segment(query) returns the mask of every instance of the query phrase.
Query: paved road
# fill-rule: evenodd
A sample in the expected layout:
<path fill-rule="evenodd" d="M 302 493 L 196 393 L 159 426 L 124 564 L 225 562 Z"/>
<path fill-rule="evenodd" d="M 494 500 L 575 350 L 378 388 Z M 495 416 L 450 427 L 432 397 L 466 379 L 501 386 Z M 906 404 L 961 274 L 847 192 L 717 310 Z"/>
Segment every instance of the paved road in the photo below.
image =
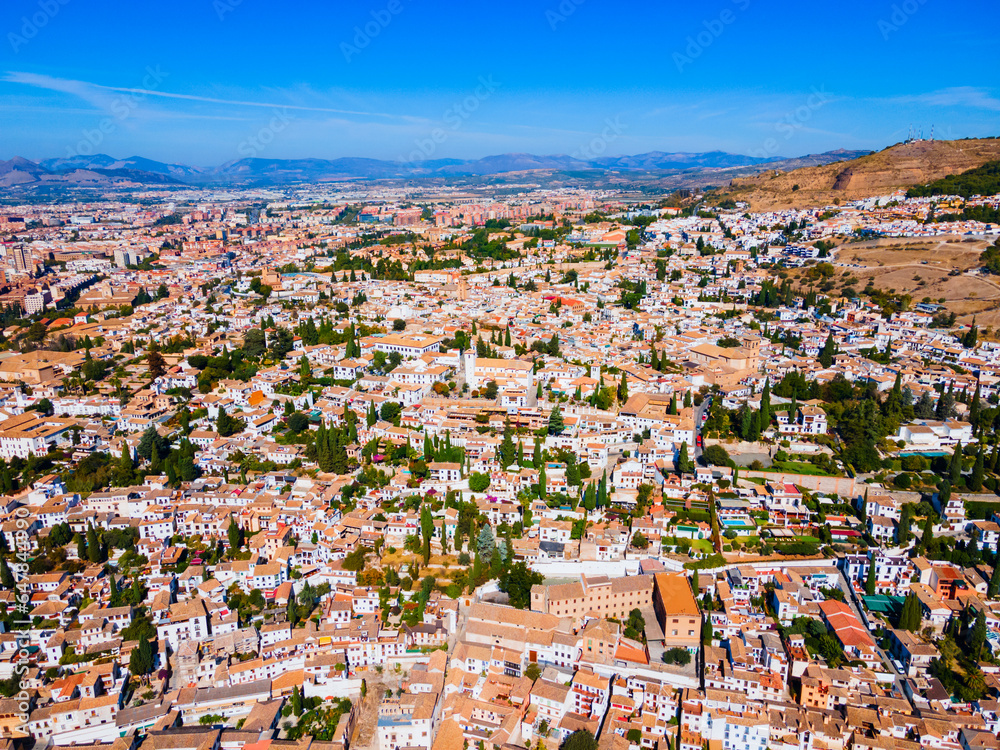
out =
<path fill-rule="evenodd" d="M 699 406 L 694 407 L 695 432 L 696 436 L 701 434 L 701 428 L 702 424 L 701 420 L 702 416 L 709 408 L 707 396 Z M 702 448 L 697 445 L 697 438 L 693 459 L 696 464 L 700 462 L 702 452 Z"/>

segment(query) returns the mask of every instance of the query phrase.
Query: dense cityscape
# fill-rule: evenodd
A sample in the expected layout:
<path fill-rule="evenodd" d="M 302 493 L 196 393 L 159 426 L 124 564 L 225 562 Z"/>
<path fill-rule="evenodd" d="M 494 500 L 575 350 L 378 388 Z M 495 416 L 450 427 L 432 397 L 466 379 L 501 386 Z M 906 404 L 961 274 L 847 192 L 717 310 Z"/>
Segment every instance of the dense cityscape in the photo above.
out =
<path fill-rule="evenodd" d="M 360 184 L 257 189 L 147 189 L 9 206 L 4 212 L 0 434 L 3 733 L 14 746 L 369 749 L 426 748 L 991 748 L 1000 729 L 998 455 L 1000 348 L 990 328 L 941 299 L 882 288 L 880 270 L 861 283 L 862 255 L 876 270 L 897 254 L 908 269 L 986 285 L 999 252 L 997 214 L 1000 198 L 899 192 L 817 208 L 761 212 L 715 193 L 680 191 L 650 204 L 610 191 L 524 187 L 515 191 L 378 187 Z M 936 258 L 955 248 L 976 258 L 964 271 Z"/>
<path fill-rule="evenodd" d="M 1000 49 L 1000 3 L 985 0 L 663 3 L 564 0 L 487 2 L 184 0 L 160 3 L 11 0 L 0 5 L 0 750 L 1000 750 Z"/>

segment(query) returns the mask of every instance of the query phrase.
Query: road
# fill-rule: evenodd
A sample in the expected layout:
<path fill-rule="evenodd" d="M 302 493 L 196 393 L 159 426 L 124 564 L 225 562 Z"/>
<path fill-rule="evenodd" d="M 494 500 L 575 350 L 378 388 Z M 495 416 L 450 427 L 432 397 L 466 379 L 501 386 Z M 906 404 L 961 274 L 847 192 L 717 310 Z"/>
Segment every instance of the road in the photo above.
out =
<path fill-rule="evenodd" d="M 694 407 L 695 432 L 696 436 L 701 435 L 702 415 L 710 408 L 707 396 L 698 406 Z M 693 459 L 695 464 L 699 464 L 702 453 L 702 447 L 698 446 L 697 436 Z"/>

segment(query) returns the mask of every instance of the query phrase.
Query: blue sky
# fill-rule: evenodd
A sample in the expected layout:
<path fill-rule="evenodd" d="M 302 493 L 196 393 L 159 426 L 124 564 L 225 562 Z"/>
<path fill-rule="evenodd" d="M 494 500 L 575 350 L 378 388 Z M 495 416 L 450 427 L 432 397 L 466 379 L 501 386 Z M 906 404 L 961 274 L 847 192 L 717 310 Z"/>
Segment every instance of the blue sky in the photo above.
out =
<path fill-rule="evenodd" d="M 943 137 L 1000 135 L 999 3 L 925 0 L 818 3 L 730 0 L 696 3 L 577 0 L 489 3 L 443 0 L 383 0 L 333 3 L 260 0 L 173 0 L 169 3 L 71 0 L 6 0 L 0 13 L 0 159 L 19 155 L 34 159 L 97 152 L 210 166 L 251 155 L 269 158 L 361 156 L 386 159 L 471 158 L 506 152 L 591 156 L 663 151 L 720 151 L 771 156 L 793 156 L 839 148 L 881 148 L 905 138 L 910 125 Z"/>

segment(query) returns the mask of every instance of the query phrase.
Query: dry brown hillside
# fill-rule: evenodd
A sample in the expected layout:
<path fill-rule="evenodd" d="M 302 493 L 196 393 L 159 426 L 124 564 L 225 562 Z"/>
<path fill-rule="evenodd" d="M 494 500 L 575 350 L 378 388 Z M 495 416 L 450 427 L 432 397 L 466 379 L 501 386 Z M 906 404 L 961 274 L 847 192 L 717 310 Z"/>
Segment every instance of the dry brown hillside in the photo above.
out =
<path fill-rule="evenodd" d="M 988 161 L 1000 159 L 1000 139 L 973 139 L 953 141 L 921 141 L 895 145 L 884 150 L 854 160 L 794 170 L 786 173 L 769 171 L 750 177 L 735 179 L 722 193 L 726 197 L 749 202 L 753 210 L 817 207 L 831 204 L 838 198 L 843 202 L 887 193 L 895 189 L 921 184 L 980 166 Z"/>

